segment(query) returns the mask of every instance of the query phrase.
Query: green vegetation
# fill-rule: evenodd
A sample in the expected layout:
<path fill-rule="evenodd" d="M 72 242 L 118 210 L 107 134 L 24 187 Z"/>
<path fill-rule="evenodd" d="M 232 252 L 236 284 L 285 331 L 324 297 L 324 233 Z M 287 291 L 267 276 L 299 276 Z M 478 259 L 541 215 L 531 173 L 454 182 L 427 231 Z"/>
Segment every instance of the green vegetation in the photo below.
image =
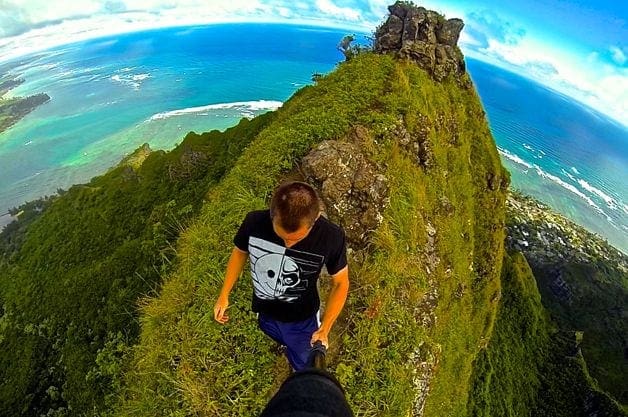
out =
<path fill-rule="evenodd" d="M 598 236 L 594 235 L 533 200 L 524 196 L 514 193 L 508 198 L 507 223 L 511 245 L 517 245 L 527 258 L 537 281 L 543 304 L 561 330 L 568 332 L 583 332 L 582 353 L 590 373 L 602 388 L 614 396 L 624 407 L 628 407 L 628 363 L 625 356 L 628 323 L 625 319 L 625 310 L 628 305 L 628 257 L 609 245 Z"/>
<path fill-rule="evenodd" d="M 0 236 L 0 246 L 3 255 L 0 263 L 0 371 L 0 415 L 14 416 L 53 413 L 57 415 L 83 415 L 108 409 L 115 389 L 119 384 L 122 357 L 128 346 L 135 342 L 139 331 L 136 308 L 138 296 L 156 293 L 161 277 L 177 257 L 172 243 L 198 211 L 209 186 L 217 181 L 255 136 L 274 116 L 266 114 L 251 121 L 242 120 L 239 125 L 223 133 L 215 131 L 199 135 L 191 133 L 171 152 L 151 152 L 146 145 L 109 172 L 85 185 L 74 186 L 61 196 L 28 204 L 18 210 L 20 221 L 9 226 Z"/>
<path fill-rule="evenodd" d="M 13 77 L 3 72 L 11 70 L 13 65 L 4 65 L 0 66 L 0 133 L 7 129 L 33 110 L 40 105 L 51 99 L 47 94 L 41 93 L 27 97 L 2 98 L 7 92 L 23 83 L 23 79 Z"/>
<path fill-rule="evenodd" d="M 579 347 L 581 334 L 560 332 L 555 328 L 543 306 L 532 272 L 523 255 L 517 254 L 505 261 L 502 276 L 502 297 L 493 335 L 487 348 L 480 352 L 476 360 L 468 407 L 470 416 L 541 416 L 566 417 L 595 415 L 600 416 L 625 416 L 619 405 L 606 394 L 600 391 L 590 377 Z"/>
<path fill-rule="evenodd" d="M 351 290 L 347 305 L 332 334 L 329 365 L 338 377 L 357 416 L 567 416 L 591 410 L 618 416 L 616 404 L 595 387 L 571 334 L 554 331 L 524 257 L 505 255 L 505 202 L 509 176 L 502 166 L 479 100 L 467 76 L 436 82 L 415 64 L 361 51 L 328 75 L 315 77 L 316 85 L 301 89 L 277 111 L 241 123 L 225 132 L 191 133 L 172 152 L 151 152 L 146 144 L 108 173 L 56 196 L 16 209 L 20 220 L 0 235 L 0 350 L 0 415 L 215 416 L 256 416 L 289 372 L 288 365 L 259 330 L 250 308 L 251 282 L 243 277 L 231 295 L 230 321 L 225 327 L 214 322 L 212 307 L 221 284 L 234 233 L 248 211 L 265 207 L 272 190 L 283 178 L 298 176 L 300 160 L 323 140 L 355 140 L 353 133 L 359 128 L 362 149 L 388 179 L 390 200 L 367 248 L 350 252 Z"/>
<path fill-rule="evenodd" d="M 391 184 L 391 202 L 369 251 L 357 254 L 351 262 L 352 289 L 345 314 L 332 336 L 331 366 L 347 390 L 347 395 L 358 415 L 406 415 L 422 400 L 426 415 L 465 414 L 471 366 L 481 340 L 490 330 L 494 309 L 489 300 L 498 287 L 503 234 L 505 192 L 499 186 L 507 182 L 475 91 L 459 87 L 455 79 L 437 85 L 415 64 L 398 62 L 387 56 L 360 54 L 317 82 L 317 86 L 303 88 L 278 111 L 275 119 L 249 146 L 223 180 L 209 191 L 207 203 L 196 220 L 182 235 L 177 244 L 178 266 L 165 280 L 159 295 L 143 302 L 141 342 L 134 348 L 116 415 L 255 415 L 288 372 L 284 359 L 271 352 L 271 343 L 257 330 L 254 317 L 249 311 L 251 284 L 243 278 L 232 295 L 229 324 L 221 327 L 212 320 L 212 306 L 221 282 L 233 234 L 247 211 L 265 206 L 271 190 L 315 144 L 324 139 L 345 139 L 354 125 L 368 129 L 371 143 L 365 144 L 373 159 L 382 165 Z M 436 357 L 429 382 L 431 393 L 426 404 L 414 388 L 414 368 L 426 357 Z M 421 166 L 416 155 L 399 146 L 397 131 L 402 128 L 422 141 Z M 421 318 L 437 317 L 433 326 L 425 326 Z M 431 301 L 426 297 L 436 286 L 438 293 Z"/>

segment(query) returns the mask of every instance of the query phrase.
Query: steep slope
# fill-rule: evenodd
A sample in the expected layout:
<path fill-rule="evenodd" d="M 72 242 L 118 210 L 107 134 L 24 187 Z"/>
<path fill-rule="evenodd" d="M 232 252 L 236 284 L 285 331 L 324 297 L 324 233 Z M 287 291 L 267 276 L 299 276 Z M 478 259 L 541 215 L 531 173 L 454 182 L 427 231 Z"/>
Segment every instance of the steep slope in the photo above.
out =
<path fill-rule="evenodd" d="M 145 145 L 105 175 L 95 178 L 88 184 L 75 186 L 60 196 L 26 204 L 19 212 L 19 219 L 0 234 L 0 401 L 0 416 L 61 414 L 80 415 L 95 413 L 108 408 L 107 402 L 118 382 L 121 357 L 127 346 L 134 343 L 138 334 L 136 304 L 138 297 L 155 291 L 175 256 L 172 244 L 186 224 L 197 214 L 209 185 L 219 180 L 241 151 L 273 117 L 269 114 L 250 121 L 244 120 L 237 126 L 223 133 L 215 131 L 199 135 L 190 133 L 181 144 L 171 152 L 153 152 Z"/>
<path fill-rule="evenodd" d="M 559 331 L 551 321 L 549 315 L 541 303 L 541 298 L 531 269 L 521 253 L 506 257 L 502 273 L 502 296 L 491 340 L 487 347 L 480 352 L 475 362 L 468 408 L 469 416 L 537 416 L 574 417 L 578 416 L 619 417 L 626 415 L 618 404 L 607 394 L 601 391 L 589 375 L 585 361 L 580 350 L 580 335 L 572 331 Z"/>
<path fill-rule="evenodd" d="M 264 207 L 271 191 L 285 176 L 298 177 L 301 159 L 324 140 L 357 145 L 363 155 L 387 181 L 388 197 L 378 228 L 360 242 L 354 242 L 350 262 L 352 287 L 345 313 L 332 336 L 331 366 L 345 387 L 352 406 L 359 415 L 465 415 L 473 358 L 492 328 L 498 290 L 504 237 L 504 204 L 508 175 L 501 165 L 479 101 L 466 74 L 451 75 L 438 83 L 414 62 L 395 59 L 388 55 L 366 53 L 340 65 L 332 74 L 319 79 L 316 86 L 303 88 L 277 111 L 275 120 L 252 142 L 221 182 L 211 189 L 198 220 L 185 231 L 177 244 L 178 266 L 167 278 L 158 297 L 148 298 L 141 309 L 141 343 L 135 347 L 116 415 L 255 415 L 288 372 L 284 359 L 273 352 L 273 346 L 256 328 L 254 315 L 249 312 L 251 286 L 246 278 L 241 279 L 231 299 L 230 323 L 223 327 L 213 321 L 212 308 L 220 283 L 234 232 L 247 211 Z M 348 221 L 329 208 L 331 218 L 341 223 Z"/>
<path fill-rule="evenodd" d="M 508 247 L 522 251 L 529 263 L 537 281 L 543 304 L 561 330 L 568 332 L 580 332 L 582 355 L 592 376 L 602 388 L 611 394 L 628 410 L 628 379 L 627 342 L 628 324 L 625 319 L 628 306 L 628 257 L 597 236 L 574 224 L 537 201 L 516 193 L 511 193 L 507 201 Z"/>

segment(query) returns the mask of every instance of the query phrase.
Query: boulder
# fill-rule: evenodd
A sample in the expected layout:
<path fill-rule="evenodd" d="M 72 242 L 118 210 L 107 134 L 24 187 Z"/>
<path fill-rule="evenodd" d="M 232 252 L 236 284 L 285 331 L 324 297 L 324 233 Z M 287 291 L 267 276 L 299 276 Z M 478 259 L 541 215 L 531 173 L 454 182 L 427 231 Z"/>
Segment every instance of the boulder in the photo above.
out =
<path fill-rule="evenodd" d="M 381 223 L 383 219 L 382 213 L 388 202 L 388 184 L 385 177 L 378 168 L 355 143 L 330 140 L 321 143 L 302 159 L 302 169 L 307 181 L 316 186 L 326 207 L 327 214 L 344 228 L 350 245 L 353 249 L 364 249 L 368 244 L 370 235 Z"/>

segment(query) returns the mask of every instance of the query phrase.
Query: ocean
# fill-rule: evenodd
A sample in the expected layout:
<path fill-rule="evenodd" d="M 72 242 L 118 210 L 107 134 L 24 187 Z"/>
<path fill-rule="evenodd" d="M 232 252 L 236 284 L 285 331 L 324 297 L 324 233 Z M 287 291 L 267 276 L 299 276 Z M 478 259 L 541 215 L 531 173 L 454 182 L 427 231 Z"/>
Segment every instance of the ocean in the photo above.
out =
<path fill-rule="evenodd" d="M 26 81 L 6 96 L 24 96 L 45 91 L 52 100 L 39 107 L 11 128 L 0 134 L 0 214 L 22 203 L 90 179 L 105 172 L 127 154 L 146 142 L 154 149 L 170 149 L 180 142 L 188 131 L 222 130 L 237 123 L 240 118 L 253 116 L 277 108 L 298 89 L 311 82 L 312 74 L 330 72 L 343 57 L 335 48 L 347 31 L 333 29 L 266 24 L 226 24 L 208 26 L 161 29 L 87 41 L 57 48 L 9 63 L 12 73 Z M 468 59 L 468 68 L 479 92 L 504 163 L 511 172 L 513 187 L 542 200 L 576 222 L 608 239 L 611 244 L 628 253 L 628 129 L 587 107 L 531 81 L 482 62 Z"/>

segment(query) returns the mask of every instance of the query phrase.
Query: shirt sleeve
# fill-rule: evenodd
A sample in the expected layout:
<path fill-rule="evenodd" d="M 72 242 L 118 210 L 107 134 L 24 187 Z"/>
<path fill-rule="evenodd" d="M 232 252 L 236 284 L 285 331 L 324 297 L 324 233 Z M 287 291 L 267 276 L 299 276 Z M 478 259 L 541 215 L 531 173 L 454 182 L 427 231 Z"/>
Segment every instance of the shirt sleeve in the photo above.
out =
<path fill-rule="evenodd" d="M 249 239 L 250 235 L 251 213 L 248 213 L 243 221 L 240 226 L 233 240 L 234 245 L 239 249 L 244 252 L 248 252 L 248 247 Z"/>
<path fill-rule="evenodd" d="M 326 267 L 329 274 L 333 276 L 345 267 L 347 266 L 346 243 L 346 239 L 345 235 L 344 230 L 340 229 L 338 236 L 331 246 L 334 248 L 331 252 L 326 262 Z"/>

